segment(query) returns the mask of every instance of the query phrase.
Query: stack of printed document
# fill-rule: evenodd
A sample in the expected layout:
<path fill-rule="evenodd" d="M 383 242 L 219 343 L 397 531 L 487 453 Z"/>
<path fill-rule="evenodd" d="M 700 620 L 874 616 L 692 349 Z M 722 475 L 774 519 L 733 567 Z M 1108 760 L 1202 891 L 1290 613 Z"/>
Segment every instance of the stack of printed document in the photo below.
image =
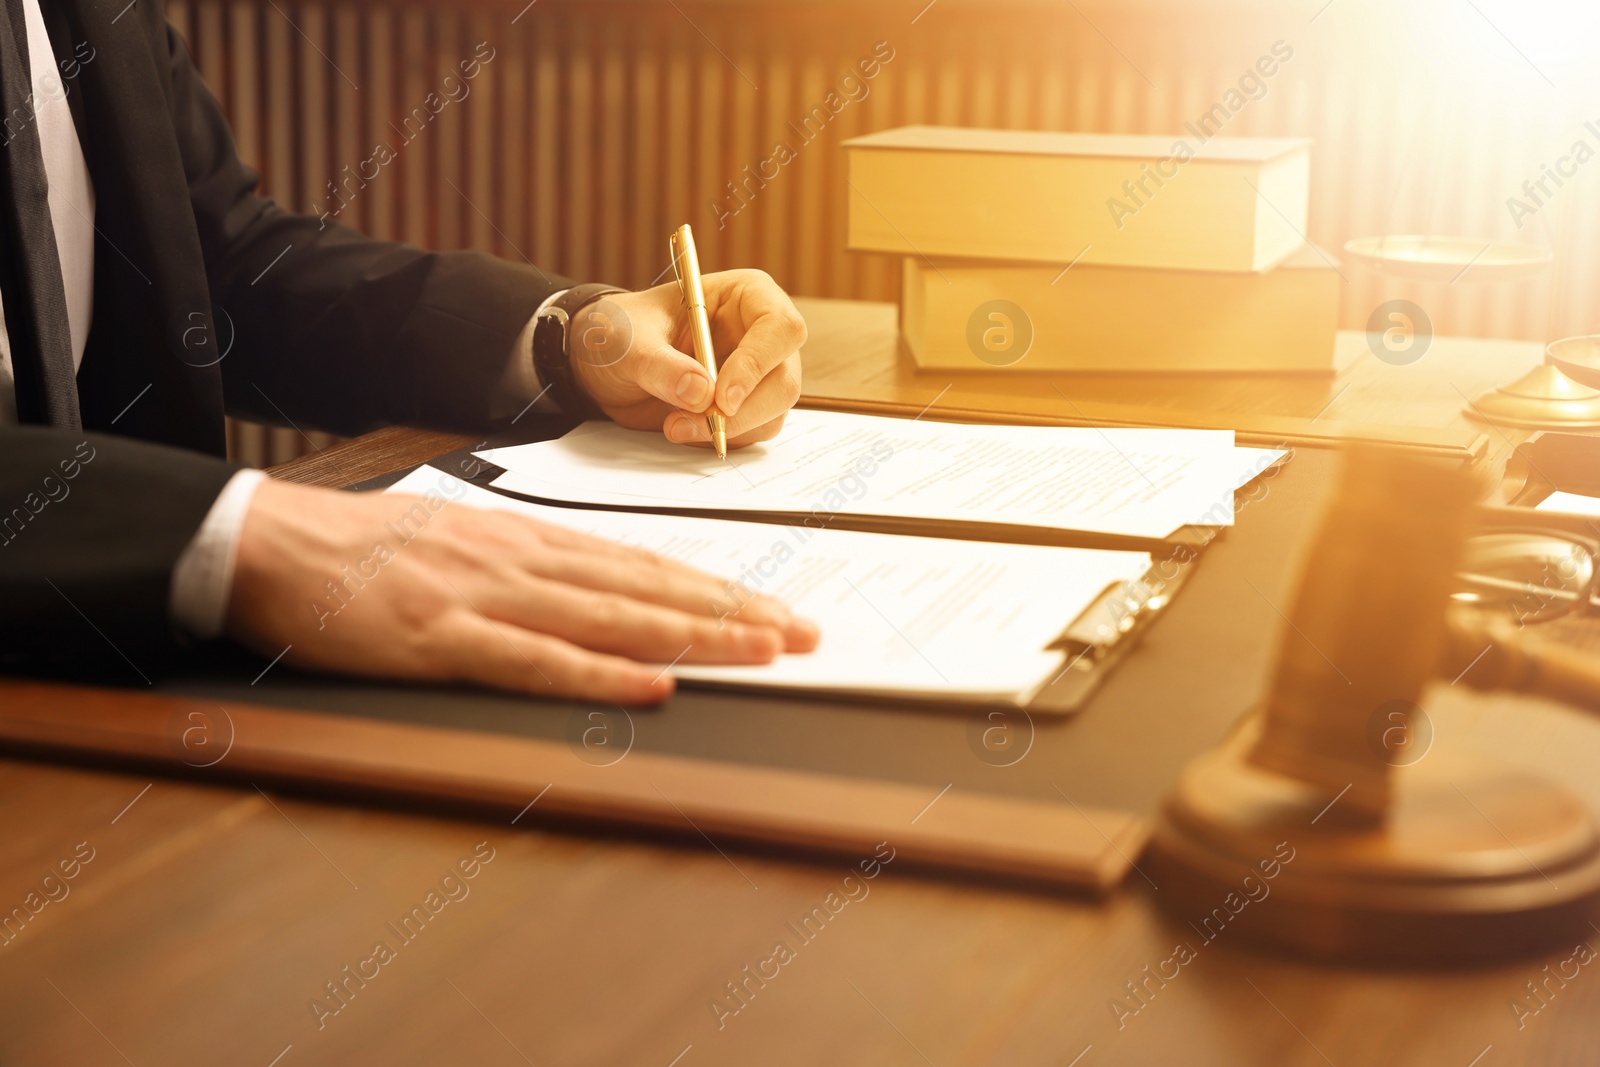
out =
<path fill-rule="evenodd" d="M 630 431 L 609 422 L 588 422 L 559 439 L 477 452 L 478 457 L 505 469 L 493 487 L 532 498 L 582 506 L 729 514 L 734 517 L 945 536 L 1004 539 L 1059 543 L 1060 531 L 1163 540 L 1188 527 L 1231 526 L 1235 492 L 1281 458 L 1278 451 L 1236 447 L 1232 431 L 974 425 L 795 409 L 777 439 L 735 450 L 723 462 L 709 450 L 668 443 L 661 434 Z M 856 519 L 880 520 L 878 525 L 862 527 Z"/>

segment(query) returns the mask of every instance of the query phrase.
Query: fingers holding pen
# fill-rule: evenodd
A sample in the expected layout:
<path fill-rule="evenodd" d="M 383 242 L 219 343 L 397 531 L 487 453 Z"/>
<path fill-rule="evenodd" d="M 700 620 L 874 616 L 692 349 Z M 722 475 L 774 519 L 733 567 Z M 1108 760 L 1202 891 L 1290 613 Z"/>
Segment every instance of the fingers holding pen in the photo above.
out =
<path fill-rule="evenodd" d="M 785 417 L 800 397 L 800 358 L 795 354 L 780 363 L 758 382 L 737 413 L 728 417 L 728 439 L 731 447 L 739 447 L 771 439 L 782 429 Z M 710 445 L 710 436 L 704 414 L 680 409 L 667 416 L 663 428 L 668 439 L 677 443 Z M 718 389 L 720 394 L 722 380 L 719 376 Z"/>

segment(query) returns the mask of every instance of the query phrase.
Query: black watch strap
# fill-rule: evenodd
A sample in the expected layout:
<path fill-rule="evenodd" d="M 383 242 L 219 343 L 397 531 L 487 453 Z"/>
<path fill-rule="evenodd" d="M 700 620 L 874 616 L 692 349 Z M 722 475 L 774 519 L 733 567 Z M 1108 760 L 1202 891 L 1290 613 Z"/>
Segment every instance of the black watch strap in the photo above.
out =
<path fill-rule="evenodd" d="M 533 335 L 533 362 L 540 378 L 564 413 L 581 418 L 591 418 L 601 414 L 596 405 L 578 386 L 572 373 L 569 336 L 571 320 L 582 308 L 605 295 L 628 291 L 618 287 L 597 283 L 587 283 L 570 288 L 537 314 Z"/>

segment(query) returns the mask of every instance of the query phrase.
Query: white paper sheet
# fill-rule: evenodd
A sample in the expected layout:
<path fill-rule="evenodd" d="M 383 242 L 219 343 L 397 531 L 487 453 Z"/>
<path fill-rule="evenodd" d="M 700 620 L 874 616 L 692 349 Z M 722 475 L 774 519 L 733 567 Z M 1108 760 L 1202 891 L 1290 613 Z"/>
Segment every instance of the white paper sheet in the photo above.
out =
<path fill-rule="evenodd" d="M 438 469 L 424 466 L 394 485 L 390 492 L 435 493 L 461 505 L 510 511 L 646 548 L 725 579 L 725 606 L 732 609 L 755 592 L 776 596 L 821 627 L 821 642 L 812 654 L 782 656 L 771 665 L 727 667 L 677 666 L 672 670 L 679 678 L 719 683 L 966 702 L 1023 699 L 1063 669 L 1063 654 L 1045 647 L 1111 583 L 1142 577 L 1152 561 L 1146 553 L 988 543 L 855 532 L 714 519 L 581 510 L 518 501 L 469 485 Z"/>
<path fill-rule="evenodd" d="M 1539 503 L 1536 510 L 1547 511 L 1558 511 L 1591 516 L 1600 516 L 1600 498 L 1564 492 L 1555 492 Z"/>
<path fill-rule="evenodd" d="M 1232 431 L 982 426 L 795 409 L 778 439 L 734 451 L 724 463 L 709 451 L 669 443 L 658 433 L 631 431 L 603 421 L 587 423 L 558 440 L 484 451 L 476 455 L 507 470 L 494 484 L 513 492 L 571 503 L 881 517 L 1012 524 L 1161 539 L 1184 525 L 1231 525 L 1234 492 L 1279 455 L 1268 450 L 1235 448 Z"/>

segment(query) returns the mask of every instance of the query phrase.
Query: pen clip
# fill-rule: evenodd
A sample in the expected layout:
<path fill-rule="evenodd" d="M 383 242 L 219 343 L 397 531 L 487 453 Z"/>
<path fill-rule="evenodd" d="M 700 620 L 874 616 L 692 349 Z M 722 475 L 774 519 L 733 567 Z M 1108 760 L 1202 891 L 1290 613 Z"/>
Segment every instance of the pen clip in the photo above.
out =
<path fill-rule="evenodd" d="M 674 276 L 682 297 L 686 305 L 690 303 L 690 296 L 687 282 L 680 265 L 680 258 L 684 251 L 680 248 L 679 233 L 675 232 L 669 235 L 669 252 Z"/>

